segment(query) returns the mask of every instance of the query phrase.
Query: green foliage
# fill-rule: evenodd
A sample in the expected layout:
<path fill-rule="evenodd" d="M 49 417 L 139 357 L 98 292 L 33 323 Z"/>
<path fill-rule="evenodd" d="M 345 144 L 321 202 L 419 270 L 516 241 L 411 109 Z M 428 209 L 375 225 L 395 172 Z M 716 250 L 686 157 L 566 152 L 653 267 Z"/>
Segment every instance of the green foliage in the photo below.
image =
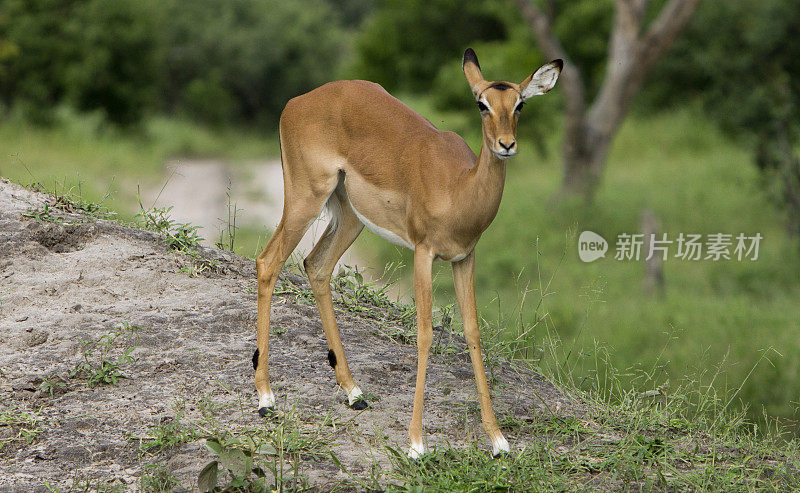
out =
<path fill-rule="evenodd" d="M 455 60 L 460 60 L 465 48 L 475 41 L 501 40 L 506 38 L 506 29 L 502 20 L 500 3 L 493 1 L 460 2 L 455 0 L 382 0 L 378 8 L 367 20 L 356 42 L 357 60 L 353 71 L 359 77 L 378 82 L 391 91 L 399 88 L 419 91 L 426 91 L 442 65 Z"/>
<path fill-rule="evenodd" d="M 171 0 L 166 2 L 166 21 L 163 27 L 166 38 L 165 85 L 166 105 L 211 123 L 246 121 L 275 125 L 279 114 L 288 99 L 305 92 L 333 78 L 333 71 L 341 55 L 344 41 L 336 12 L 325 2 L 318 0 L 299 3 L 274 0 L 238 0 L 231 2 L 208 0 L 192 2 L 190 9 L 183 1 Z"/>
<path fill-rule="evenodd" d="M 157 38 L 152 35 L 161 27 L 157 22 L 157 14 L 153 8 L 154 2 L 149 0 L 117 0 L 110 2 L 103 0 L 90 0 L 82 3 L 73 21 L 77 24 L 79 31 L 75 41 L 80 50 L 79 59 L 70 66 L 65 78 L 67 98 L 75 104 L 78 109 L 87 111 L 99 109 L 114 123 L 129 125 L 139 121 L 146 111 L 154 106 L 161 62 Z"/>
<path fill-rule="evenodd" d="M 158 208 L 154 208 L 150 210 L 145 210 L 140 202 L 140 212 L 138 215 L 142 223 L 143 228 L 161 234 L 165 242 L 170 249 L 181 251 L 187 251 L 194 250 L 200 247 L 200 242 L 204 239 L 198 235 L 199 226 L 194 226 L 188 223 L 181 223 L 177 222 L 171 218 L 170 213 L 173 207 Z"/>
<path fill-rule="evenodd" d="M 699 9 L 685 36 L 677 42 L 674 52 L 663 61 L 655 73 L 652 93 L 645 97 L 645 102 L 661 106 L 690 97 L 700 99 L 707 111 L 724 131 L 750 144 L 766 189 L 777 203 L 788 213 L 788 231 L 800 235 L 800 158 L 795 150 L 800 140 L 800 44 L 794 42 L 800 32 L 800 12 L 792 1 L 768 0 L 756 3 L 733 0 L 725 2 L 705 2 Z M 709 26 L 713 26 L 714 36 L 708 36 Z"/>
<path fill-rule="evenodd" d="M 672 104 L 694 97 L 702 100 L 706 109 L 720 124 L 724 130 L 737 136 L 758 134 L 767 131 L 773 121 L 787 117 L 796 122 L 800 114 L 796 99 L 800 93 L 800 45 L 787 41 L 793 39 L 800 28 L 800 15 L 792 2 L 781 0 L 768 0 L 755 4 L 741 0 L 722 2 L 703 2 L 682 36 L 676 40 L 674 48 L 653 72 L 650 96 L 644 98 L 660 106 Z M 709 37 L 708 27 L 713 25 L 714 35 Z"/>
<path fill-rule="evenodd" d="M 207 417 L 207 425 L 211 428 L 205 442 L 206 447 L 217 457 L 203 468 L 198 477 L 198 487 L 200 491 L 249 491 L 258 492 L 281 491 L 300 491 L 308 488 L 307 480 L 302 473 L 302 461 L 307 460 L 317 461 L 333 457 L 337 461 L 330 450 L 329 444 L 334 434 L 325 427 L 335 422 L 335 417 L 325 416 L 321 422 L 309 427 L 300 421 L 296 407 L 275 416 L 258 429 L 251 428 L 233 431 L 218 428 L 214 422 Z"/>
<path fill-rule="evenodd" d="M 150 428 L 148 437 L 139 437 L 139 449 L 143 452 L 147 452 L 160 451 L 182 443 L 188 443 L 200 438 L 196 431 L 193 427 L 184 425 L 181 421 L 182 415 L 180 411 L 174 418 L 170 417 L 163 418 L 158 424 Z"/>
<path fill-rule="evenodd" d="M 67 388 L 67 384 L 58 377 L 51 377 L 49 378 L 45 378 L 39 386 L 39 390 L 46 392 L 52 397 L 59 392 L 63 391 Z"/>
<path fill-rule="evenodd" d="M 241 448 L 239 439 L 225 441 L 224 445 L 217 439 L 206 439 L 206 447 L 219 457 L 206 465 L 200 473 L 198 479 L 198 487 L 201 492 L 215 491 L 217 485 L 220 471 L 227 473 L 231 481 L 224 491 L 234 491 L 247 485 L 247 491 L 267 491 L 266 486 L 267 482 L 266 475 L 260 467 L 254 467 L 253 460 L 253 453 L 262 453 L 260 449 L 255 451 Z M 271 447 L 263 445 L 270 448 L 263 453 L 275 453 Z"/>
<path fill-rule="evenodd" d="M 483 0 L 465 3 L 449 0 L 407 2 L 396 0 L 384 0 L 367 20 L 356 42 L 357 61 L 354 71 L 357 75 L 380 83 L 389 90 L 400 89 L 429 93 L 432 88 L 440 108 L 464 107 L 469 100 L 461 72 L 461 57 L 466 47 L 471 46 L 477 50 L 484 74 L 488 78 L 518 82 L 544 62 L 530 29 L 520 14 L 516 4 L 508 0 Z M 560 0 L 548 2 L 545 9 L 555 20 L 554 29 L 572 60 L 584 73 L 589 97 L 596 92 L 603 76 L 614 5 L 610 0 Z"/>
<path fill-rule="evenodd" d="M 189 5 L 179 0 L 156 1 L 152 0 L 9 0 L 0 4 L 0 101 L 5 108 L 15 107 L 36 121 L 53 121 L 53 108 L 59 103 L 68 103 L 83 111 L 96 111 L 115 124 L 129 125 L 140 121 L 146 114 L 161 111 L 184 114 L 208 123 L 252 122 L 274 126 L 286 101 L 331 79 L 343 53 L 346 39 L 338 14 L 323 0 L 300 3 L 273 0 L 197 1 Z M 351 8 L 359 2 L 344 1 Z"/>
<path fill-rule="evenodd" d="M 556 0 L 549 3 L 553 10 L 552 15 L 554 19 L 554 31 L 562 43 L 571 60 L 579 67 L 584 78 L 588 100 L 593 99 L 605 75 L 609 39 L 615 7 L 611 0 Z M 650 2 L 650 11 L 656 10 L 662 2 Z"/>
<path fill-rule="evenodd" d="M 70 0 L 7 0 L 0 5 L 0 84 L 0 97 L 7 108 L 16 102 L 26 106 L 26 113 L 38 121 L 47 120 L 49 107 L 66 94 L 66 75 L 79 56 L 79 50 L 75 43 L 79 29 L 72 20 L 80 5 Z"/>
<path fill-rule="evenodd" d="M 71 190 L 67 190 L 57 184 L 52 191 L 48 191 L 40 184 L 35 184 L 31 187 L 40 192 L 48 193 L 51 197 L 39 207 L 28 209 L 22 216 L 32 218 L 40 222 L 51 222 L 66 225 L 79 223 L 88 220 L 111 219 L 116 215 L 102 204 L 109 196 L 98 202 L 94 202 L 84 199 L 82 186 L 79 184 L 77 193 Z"/>
<path fill-rule="evenodd" d="M 110 3 L 103 0 L 9 0 L 0 7 L 0 36 L 4 47 L 0 52 L 0 97 L 7 108 L 18 102 L 28 115 L 38 121 L 52 121 L 52 107 L 58 102 L 67 100 L 84 110 L 101 109 L 114 123 L 129 124 L 137 121 L 148 107 L 158 81 L 158 51 L 152 35 L 157 29 L 148 2 L 121 0 Z"/>

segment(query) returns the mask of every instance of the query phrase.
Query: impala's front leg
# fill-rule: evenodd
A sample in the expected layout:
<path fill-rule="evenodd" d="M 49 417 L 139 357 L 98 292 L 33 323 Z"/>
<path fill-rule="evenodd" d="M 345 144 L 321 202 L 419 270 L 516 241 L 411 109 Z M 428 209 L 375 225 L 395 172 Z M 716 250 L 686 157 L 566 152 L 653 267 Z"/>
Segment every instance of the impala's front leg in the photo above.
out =
<path fill-rule="evenodd" d="M 434 253 L 422 245 L 417 245 L 414 257 L 414 287 L 417 316 L 417 323 L 418 335 L 417 339 L 418 351 L 418 363 L 416 384 L 412 417 L 409 430 L 410 442 L 411 442 L 409 456 L 414 459 L 426 452 L 422 431 L 422 418 L 425 382 L 427 364 L 432 338 L 432 287 L 431 272 Z"/>
<path fill-rule="evenodd" d="M 497 456 L 503 452 L 509 452 L 509 445 L 499 428 L 493 411 L 481 353 L 481 346 L 474 289 L 474 251 L 465 258 L 453 264 L 454 285 L 462 317 L 465 335 L 476 380 L 481 410 L 482 423 L 485 430 L 492 442 L 493 455 Z"/>

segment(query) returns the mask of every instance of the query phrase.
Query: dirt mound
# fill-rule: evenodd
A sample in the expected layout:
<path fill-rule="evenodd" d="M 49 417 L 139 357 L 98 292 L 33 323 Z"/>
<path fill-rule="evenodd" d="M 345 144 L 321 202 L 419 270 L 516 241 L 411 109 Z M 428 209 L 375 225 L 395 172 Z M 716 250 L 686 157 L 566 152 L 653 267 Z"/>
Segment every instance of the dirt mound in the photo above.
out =
<path fill-rule="evenodd" d="M 216 455 L 204 444 L 209 435 L 221 441 L 245 436 L 274 441 L 262 462 L 275 466 L 264 471 L 272 485 L 272 476 L 290 477 L 323 490 L 340 483 L 363 490 L 363 481 L 389 462 L 386 445 L 405 451 L 415 375 L 416 348 L 393 335 L 408 332 L 385 310 L 374 308 L 364 317 L 340 302 L 337 318 L 355 378 L 372 399 L 371 408 L 361 413 L 349 409 L 329 367 L 320 319 L 303 279 L 290 273 L 283 276 L 273 303 L 270 372 L 282 413 L 271 420 L 257 417 L 251 358 L 255 347 L 255 270 L 252 261 L 222 251 L 204 248 L 201 253 L 215 268 L 193 278 L 187 266 L 191 259 L 169 250 L 157 235 L 111 222 L 71 216 L 49 221 L 30 213 L 41 208 L 49 197 L 0 180 L 0 491 L 45 490 L 45 484 L 63 489 L 120 484 L 124 489 L 138 489 L 143 478 L 170 474 L 186 488 L 197 488 L 198 474 Z M 429 368 L 424 420 L 429 446 L 463 446 L 476 440 L 489 449 L 481 429 L 472 370 L 461 338 L 452 347 L 432 356 Z M 515 369 L 501 359 L 493 368 L 495 408 L 506 422 L 529 419 L 535 414 L 572 414 L 576 406 L 533 371 Z M 512 447 L 520 447 L 533 439 L 505 428 Z"/>

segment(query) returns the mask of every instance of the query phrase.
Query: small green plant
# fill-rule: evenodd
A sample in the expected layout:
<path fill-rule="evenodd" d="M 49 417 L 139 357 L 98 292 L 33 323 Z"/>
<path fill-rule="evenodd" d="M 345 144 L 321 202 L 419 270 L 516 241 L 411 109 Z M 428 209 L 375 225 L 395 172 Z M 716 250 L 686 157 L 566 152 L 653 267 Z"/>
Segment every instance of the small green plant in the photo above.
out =
<path fill-rule="evenodd" d="M 362 399 L 368 402 L 377 402 L 381 399 L 379 395 L 369 392 L 361 394 L 360 399 Z"/>
<path fill-rule="evenodd" d="M 237 230 L 236 222 L 237 214 L 239 210 L 236 203 L 232 203 L 232 198 L 231 189 L 232 185 L 229 179 L 226 193 L 227 201 L 227 210 L 228 216 L 224 228 L 220 232 L 219 238 L 215 245 L 218 248 L 222 250 L 227 250 L 231 252 L 235 252 L 235 242 Z"/>
<path fill-rule="evenodd" d="M 494 459 L 484 451 L 473 446 L 462 451 L 448 447 L 436 449 L 416 460 L 409 459 L 406 454 L 392 447 L 386 446 L 387 454 L 393 466 L 389 477 L 396 482 L 388 486 L 387 491 L 536 491 L 564 489 L 567 483 L 565 471 L 561 471 L 550 464 L 541 464 L 542 457 L 539 450 L 524 450 L 506 458 Z"/>
<path fill-rule="evenodd" d="M 342 295 L 338 301 L 345 309 L 354 313 L 361 313 L 374 318 L 385 316 L 385 310 L 375 310 L 380 309 L 395 308 L 395 304 L 389 298 L 387 294 L 389 283 L 379 287 L 376 282 L 366 282 L 362 273 L 350 266 L 345 265 L 343 271 L 333 278 L 332 282 L 336 291 Z"/>
<path fill-rule="evenodd" d="M 198 480 L 198 487 L 201 492 L 217 491 L 220 473 L 227 474 L 229 482 L 223 491 L 238 491 L 242 489 L 246 491 L 267 491 L 267 481 L 266 474 L 261 467 L 254 465 L 254 454 L 275 454 L 275 449 L 270 445 L 265 443 L 258 445 L 241 437 L 232 437 L 226 439 L 210 438 L 206 440 L 206 447 L 216 455 L 217 459 L 206 465 L 200 473 Z"/>
<path fill-rule="evenodd" d="M 180 269 L 193 277 L 205 271 L 214 271 L 217 267 L 217 263 L 202 256 L 200 252 L 201 247 L 200 243 L 204 239 L 197 234 L 201 227 L 175 221 L 170 215 L 172 207 L 145 209 L 141 199 L 141 194 L 137 193 L 139 212 L 136 216 L 139 227 L 159 234 L 169 249 L 179 252 L 189 258 L 191 264 Z"/>
<path fill-rule="evenodd" d="M 61 224 L 71 224 L 71 222 L 59 217 L 52 215 L 51 205 L 46 201 L 40 208 L 29 208 L 22 215 L 29 218 L 35 219 L 40 222 L 51 222 Z"/>
<path fill-rule="evenodd" d="M 169 470 L 161 464 L 151 464 L 144 467 L 139 481 L 140 491 L 158 493 L 168 493 L 174 491 L 178 488 L 182 488 L 180 482 L 170 474 Z"/>
<path fill-rule="evenodd" d="M 193 427 L 185 426 L 181 421 L 182 416 L 180 412 L 176 417 L 172 418 L 171 417 L 163 418 L 160 423 L 150 428 L 149 433 L 147 437 L 139 437 L 139 449 L 143 452 L 160 451 L 182 443 L 189 443 L 201 437 Z"/>
<path fill-rule="evenodd" d="M 130 353 L 137 347 L 139 327 L 126 323 L 95 340 L 89 341 L 81 339 L 83 360 L 72 370 L 70 376 L 85 378 L 90 388 L 101 384 L 116 385 L 119 378 L 125 378 L 121 368 L 135 361 Z M 137 343 L 126 348 L 122 348 L 116 356 L 111 355 L 116 348 L 119 337 L 127 338 L 133 335 Z"/>
<path fill-rule="evenodd" d="M 308 482 L 301 469 L 304 461 L 319 461 L 331 458 L 330 443 L 340 424 L 335 416 L 327 415 L 313 423 L 301 422 L 296 407 L 290 408 L 267 421 L 261 427 L 232 430 L 220 427 L 214 416 L 220 409 L 215 410 L 213 402 L 205 400 L 197 403 L 204 417 L 203 422 L 196 427 L 206 433 L 206 446 L 217 457 L 203 468 L 198 479 L 199 491 L 298 491 L 308 488 Z"/>
<path fill-rule="evenodd" d="M 71 492 L 90 493 L 124 493 L 126 490 L 125 486 L 121 484 L 106 484 L 102 479 L 96 478 L 87 478 L 80 476 L 72 480 L 72 484 L 67 491 Z"/>
<path fill-rule="evenodd" d="M 185 252 L 199 248 L 203 238 L 198 235 L 199 226 L 193 226 L 188 223 L 180 223 L 171 218 L 170 214 L 173 207 L 156 208 L 145 210 L 140 199 L 139 203 L 140 211 L 137 215 L 140 220 L 140 224 L 146 229 L 160 234 L 170 249 Z"/>
<path fill-rule="evenodd" d="M 81 183 L 78 184 L 78 192 L 76 193 L 61 186 L 61 191 L 57 182 L 51 191 L 39 184 L 31 185 L 34 190 L 48 193 L 51 197 L 38 208 L 29 208 L 22 216 L 35 219 L 40 222 L 50 222 L 65 225 L 81 223 L 86 220 L 109 219 L 114 218 L 115 214 L 101 204 L 111 195 L 107 194 L 100 202 L 92 202 L 84 200 Z M 79 218 L 66 218 L 65 214 L 79 215 Z"/>
<path fill-rule="evenodd" d="M 44 430 L 39 426 L 40 420 L 37 412 L 32 413 L 16 408 L 9 408 L 0 411 L 0 427 L 11 427 L 13 431 L 10 437 L 0 438 L 0 450 L 2 450 L 6 444 L 13 442 L 21 442 L 25 444 L 29 444 L 34 441 L 39 434 Z"/>
<path fill-rule="evenodd" d="M 45 378 L 39 386 L 39 389 L 43 391 L 48 393 L 51 398 L 57 393 L 67 388 L 67 384 L 59 377 L 51 377 L 49 378 Z"/>
<path fill-rule="evenodd" d="M 277 285 L 273 295 L 290 295 L 299 303 L 311 305 L 315 303 L 313 292 L 309 289 L 298 285 L 293 282 L 288 277 L 280 280 Z"/>

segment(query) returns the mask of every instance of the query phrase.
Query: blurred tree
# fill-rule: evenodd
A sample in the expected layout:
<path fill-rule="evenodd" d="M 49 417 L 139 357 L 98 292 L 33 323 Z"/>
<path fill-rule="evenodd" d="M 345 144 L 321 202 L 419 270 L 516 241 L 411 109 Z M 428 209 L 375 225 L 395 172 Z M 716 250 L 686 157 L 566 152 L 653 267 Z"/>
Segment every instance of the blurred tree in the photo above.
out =
<path fill-rule="evenodd" d="M 800 234 L 800 161 L 796 151 L 800 138 L 800 12 L 793 0 L 764 0 L 756 3 L 744 0 L 704 3 L 688 27 L 685 36 L 676 43 L 675 49 L 656 69 L 651 94 L 646 98 L 649 105 L 663 106 L 693 98 L 701 99 L 707 113 L 729 134 L 750 145 L 768 191 L 788 213 L 788 228 L 791 234 Z"/>
<path fill-rule="evenodd" d="M 62 99 L 66 91 L 65 85 L 67 68 L 80 57 L 76 39 L 79 30 L 74 20 L 74 11 L 81 5 L 73 0 L 3 0 L 0 4 L 0 69 L 0 97 L 7 108 L 17 102 L 21 103 L 30 117 L 40 121 L 47 121 L 50 107 Z"/>
<path fill-rule="evenodd" d="M 579 194 L 591 200 L 604 169 L 608 150 L 615 134 L 626 114 L 634 97 L 641 88 L 649 71 L 669 48 L 691 16 L 699 0 L 670 0 L 662 6 L 663 2 L 656 2 L 657 9 L 648 9 L 648 0 L 616 0 L 605 68 L 597 94 L 593 98 L 587 89 L 587 77 L 569 54 L 556 30 L 560 2 L 552 0 L 544 2 L 544 9 L 534 0 L 515 0 L 547 58 L 562 58 L 566 63 L 559 82 L 566 96 L 566 110 L 564 144 L 564 176 L 561 193 L 570 195 Z M 588 79 L 591 83 L 592 73 Z"/>
<path fill-rule="evenodd" d="M 104 0 L 5 0 L 0 7 L 0 96 L 6 106 L 21 105 L 28 116 L 40 122 L 49 120 L 54 106 L 65 100 L 73 102 L 78 108 L 86 110 L 103 109 L 110 120 L 125 124 L 135 122 L 152 102 L 151 97 L 157 81 L 157 48 L 151 37 L 156 25 L 151 20 L 151 11 L 146 8 L 147 3 L 133 0 L 120 0 L 110 3 Z"/>
<path fill-rule="evenodd" d="M 159 79 L 160 60 L 159 49 L 154 33 L 159 27 L 149 1 L 135 0 L 89 0 L 76 10 L 74 21 L 80 27 L 76 37 L 76 42 L 79 49 L 79 59 L 68 65 L 65 75 L 67 96 L 79 110 L 103 110 L 109 120 L 115 123 L 126 125 L 139 121 L 144 114 L 155 106 Z"/>
<path fill-rule="evenodd" d="M 47 121 L 54 105 L 69 103 L 81 110 L 102 111 L 111 122 L 131 125 L 149 111 L 184 112 L 207 123 L 264 122 L 274 126 L 286 100 L 334 78 L 347 41 L 338 8 L 350 22 L 358 22 L 373 0 L 308 0 L 301 3 L 276 0 L 114 0 L 1 0 L 0 5 L 0 101 L 4 107 L 15 106 L 40 121 Z"/>
<path fill-rule="evenodd" d="M 214 0 L 168 0 L 166 22 L 164 28 L 167 38 L 165 97 L 169 109 L 182 110 L 205 121 L 217 123 L 234 120 L 277 125 L 277 118 L 287 100 L 334 78 L 344 41 L 339 17 L 325 1 L 315 0 L 300 2 L 286 2 L 278 0 L 233 0 L 225 2 Z"/>
<path fill-rule="evenodd" d="M 375 6 L 376 0 L 328 0 L 332 7 L 338 14 L 344 27 L 349 28 L 355 28 L 359 27 L 364 19 L 373 12 Z"/>
<path fill-rule="evenodd" d="M 506 40 L 506 28 L 502 18 L 502 10 L 498 1 L 479 1 L 463 2 L 456 0 L 381 0 L 373 15 L 368 18 L 356 43 L 358 57 L 353 72 L 359 76 L 379 83 L 389 90 L 406 89 L 417 91 L 427 91 L 442 65 L 453 60 L 460 60 L 466 46 L 475 41 Z"/>

